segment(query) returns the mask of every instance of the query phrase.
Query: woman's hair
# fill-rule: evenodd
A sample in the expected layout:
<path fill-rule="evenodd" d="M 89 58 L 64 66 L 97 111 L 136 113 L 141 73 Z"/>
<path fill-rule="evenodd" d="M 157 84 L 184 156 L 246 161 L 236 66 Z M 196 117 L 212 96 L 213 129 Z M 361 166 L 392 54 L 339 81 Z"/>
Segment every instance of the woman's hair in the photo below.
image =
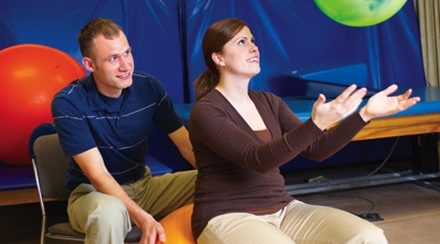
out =
<path fill-rule="evenodd" d="M 106 39 L 112 39 L 119 36 L 120 32 L 123 31 L 121 27 L 112 20 L 103 18 L 97 18 L 86 24 L 81 30 L 78 37 L 78 41 L 82 55 L 90 57 L 91 53 L 91 47 L 93 39 L 102 34 Z"/>
<path fill-rule="evenodd" d="M 205 62 L 207 67 L 198 77 L 195 81 L 194 85 L 195 89 L 196 100 L 198 100 L 206 94 L 211 90 L 218 84 L 219 80 L 219 73 L 217 69 L 216 65 L 212 59 L 212 53 L 222 51 L 224 45 L 234 37 L 241 29 L 248 25 L 243 21 L 238 19 L 232 18 L 228 18 L 216 22 L 209 27 L 205 33 L 203 38 L 202 47 L 203 54 Z"/>

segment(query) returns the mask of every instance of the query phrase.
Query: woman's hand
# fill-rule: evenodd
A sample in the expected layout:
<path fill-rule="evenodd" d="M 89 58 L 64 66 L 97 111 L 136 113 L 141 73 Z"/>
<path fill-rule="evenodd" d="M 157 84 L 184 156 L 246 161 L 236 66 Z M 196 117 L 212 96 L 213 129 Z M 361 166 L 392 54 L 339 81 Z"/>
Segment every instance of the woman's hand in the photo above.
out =
<path fill-rule="evenodd" d="M 356 110 L 362 101 L 362 99 L 365 95 L 367 90 L 365 88 L 355 89 L 358 87 L 355 85 L 351 85 L 346 89 L 337 97 L 333 100 L 329 102 L 325 103 L 326 99 L 324 95 L 320 94 L 317 99 L 313 106 L 312 113 L 312 120 L 321 130 L 325 130 L 334 124 L 338 122 Z"/>
<path fill-rule="evenodd" d="M 387 88 L 377 93 L 369 99 L 367 104 L 360 110 L 360 115 L 366 123 L 367 122 L 375 118 L 382 117 L 394 114 L 407 109 L 415 104 L 420 101 L 420 97 L 414 97 L 410 98 L 412 91 L 413 90 L 409 89 L 404 93 L 400 95 L 396 96 L 388 96 L 398 89 L 397 85 L 393 84 Z"/>

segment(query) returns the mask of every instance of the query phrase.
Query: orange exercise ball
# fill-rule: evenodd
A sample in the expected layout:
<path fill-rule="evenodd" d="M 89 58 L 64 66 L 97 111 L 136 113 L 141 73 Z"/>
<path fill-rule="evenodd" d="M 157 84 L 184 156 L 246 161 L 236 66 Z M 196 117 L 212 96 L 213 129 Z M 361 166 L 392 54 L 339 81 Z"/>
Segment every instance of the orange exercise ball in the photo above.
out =
<path fill-rule="evenodd" d="M 1 136 L 0 145 L 0 161 L 7 164 L 18 165 L 23 165 L 30 164 L 31 160 L 28 154 L 28 146 L 29 138 L 33 129 L 41 123 L 52 121 L 51 110 L 51 103 L 54 95 L 71 81 L 87 74 L 79 63 L 73 58 L 67 54 L 57 49 L 46 46 L 33 44 L 21 44 L 6 48 L 0 51 L 0 99 L 1 103 L 0 110 L 1 117 L 0 122 L 0 132 Z"/>
<path fill-rule="evenodd" d="M 165 231 L 166 237 L 166 243 L 175 244 L 197 244 L 194 240 L 192 235 L 191 222 L 191 217 L 193 210 L 193 204 L 189 204 L 178 209 L 163 218 L 160 222 L 163 227 Z"/>

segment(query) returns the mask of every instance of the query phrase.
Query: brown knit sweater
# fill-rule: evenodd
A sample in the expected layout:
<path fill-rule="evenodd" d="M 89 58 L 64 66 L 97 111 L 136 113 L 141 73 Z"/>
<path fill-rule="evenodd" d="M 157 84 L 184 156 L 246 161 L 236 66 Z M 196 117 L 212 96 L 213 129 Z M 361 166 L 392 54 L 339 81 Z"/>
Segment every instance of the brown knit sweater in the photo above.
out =
<path fill-rule="evenodd" d="M 332 155 L 348 143 L 352 138 L 365 124 L 357 112 L 348 117 L 337 126 L 327 131 L 323 132 L 310 120 L 302 122 L 293 114 L 281 98 L 269 93 L 249 91 L 249 94 L 272 137 L 271 141 L 263 142 L 221 93 L 213 89 L 195 104 L 190 116 L 189 127 L 191 141 L 194 149 L 198 171 L 192 220 L 193 236 L 197 239 L 209 220 L 218 215 L 234 212 L 248 212 L 258 214 L 269 214 L 277 211 L 293 199 L 285 190 L 284 179 L 280 173 L 279 167 L 299 155 L 315 160 L 321 161 Z"/>

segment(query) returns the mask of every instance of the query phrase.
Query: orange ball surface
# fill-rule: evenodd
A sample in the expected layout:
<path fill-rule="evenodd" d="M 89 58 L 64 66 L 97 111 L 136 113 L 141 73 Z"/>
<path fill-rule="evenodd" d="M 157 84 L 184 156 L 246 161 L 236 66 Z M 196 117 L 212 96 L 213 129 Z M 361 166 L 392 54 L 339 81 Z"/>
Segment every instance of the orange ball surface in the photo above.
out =
<path fill-rule="evenodd" d="M 0 133 L 3 137 L 0 141 L 0 161 L 9 164 L 21 165 L 30 164 L 30 158 L 28 151 L 28 146 L 29 138 L 33 129 L 41 123 L 52 121 L 51 110 L 51 103 L 55 94 L 66 85 L 72 81 L 86 75 L 85 71 L 79 63 L 73 58 L 67 54 L 57 49 L 46 46 L 33 44 L 21 44 L 6 48 L 0 51 L 0 97 L 1 101 L 0 112 L 1 116 L 0 123 Z"/>
<path fill-rule="evenodd" d="M 160 222 L 163 227 L 165 231 L 166 237 L 166 243 L 177 244 L 197 244 L 194 240 L 192 235 L 191 222 L 191 217 L 193 210 L 193 204 L 189 204 L 176 210 L 163 218 Z"/>

